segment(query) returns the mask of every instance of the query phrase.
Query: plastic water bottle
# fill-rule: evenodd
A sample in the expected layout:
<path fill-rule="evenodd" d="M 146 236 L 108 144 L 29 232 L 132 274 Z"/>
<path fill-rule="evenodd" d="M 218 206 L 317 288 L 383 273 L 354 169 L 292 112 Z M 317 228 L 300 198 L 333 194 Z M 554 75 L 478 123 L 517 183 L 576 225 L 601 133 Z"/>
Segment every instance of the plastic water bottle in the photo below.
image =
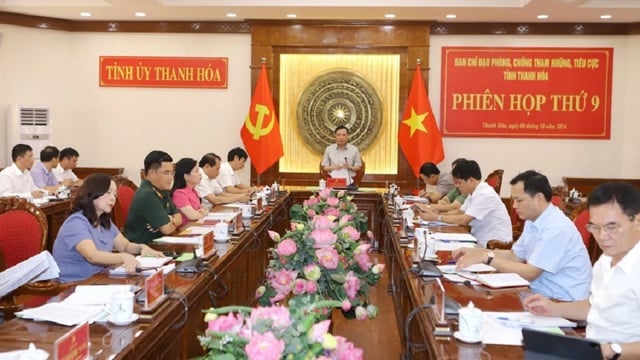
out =
<path fill-rule="evenodd" d="M 326 187 L 326 181 L 324 179 L 320 179 L 319 182 L 319 188 L 320 190 L 324 190 Z"/>

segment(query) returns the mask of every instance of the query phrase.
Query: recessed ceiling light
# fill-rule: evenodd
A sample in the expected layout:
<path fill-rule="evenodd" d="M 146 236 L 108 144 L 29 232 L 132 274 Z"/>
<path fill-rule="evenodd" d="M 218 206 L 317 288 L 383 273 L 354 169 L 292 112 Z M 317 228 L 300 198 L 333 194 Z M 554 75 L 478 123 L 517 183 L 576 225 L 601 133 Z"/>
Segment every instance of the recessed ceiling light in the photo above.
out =
<path fill-rule="evenodd" d="M 136 12 L 133 14 L 137 17 L 145 17 L 147 14 L 144 12 L 138 12 L 140 11 Z"/>
<path fill-rule="evenodd" d="M 601 14 L 600 19 L 606 20 L 607 19 L 611 19 L 612 17 L 612 15 L 604 14 L 606 15 L 602 15 Z"/>
<path fill-rule="evenodd" d="M 447 14 L 445 17 L 449 19 L 455 19 L 457 17 L 456 14 Z"/>
<path fill-rule="evenodd" d="M 387 13 L 389 14 L 385 14 L 384 17 L 388 19 L 392 19 L 397 17 L 396 16 L 395 14 Z"/>
<path fill-rule="evenodd" d="M 537 18 L 540 19 L 548 19 L 549 17 L 549 16 L 545 14 L 540 14 L 542 15 L 537 15 Z"/>
<path fill-rule="evenodd" d="M 286 17 L 289 18 L 295 18 L 298 16 L 295 14 L 287 14 Z"/>
<path fill-rule="evenodd" d="M 232 12 L 228 13 L 227 12 L 226 17 L 233 18 L 237 17 L 238 15 L 235 13 L 230 13 Z"/>
<path fill-rule="evenodd" d="M 81 12 L 80 15 L 82 17 L 90 17 L 92 14 L 89 12 Z"/>

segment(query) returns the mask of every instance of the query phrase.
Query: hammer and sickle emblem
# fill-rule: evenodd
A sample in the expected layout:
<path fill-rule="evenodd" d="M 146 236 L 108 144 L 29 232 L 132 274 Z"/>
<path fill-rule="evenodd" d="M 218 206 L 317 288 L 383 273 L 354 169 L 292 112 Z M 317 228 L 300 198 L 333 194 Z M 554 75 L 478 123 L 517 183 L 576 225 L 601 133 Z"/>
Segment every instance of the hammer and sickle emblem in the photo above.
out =
<path fill-rule="evenodd" d="M 265 116 L 269 116 L 270 110 L 267 106 L 260 104 L 256 104 L 255 109 L 257 113 L 257 117 L 255 126 L 251 121 L 250 114 L 246 117 L 245 121 L 245 125 L 247 129 L 253 136 L 253 140 L 258 140 L 262 136 L 268 135 L 273 129 L 274 123 L 273 115 L 271 115 L 270 120 L 268 117 L 268 124 L 263 128 L 263 124 L 265 120 Z"/>

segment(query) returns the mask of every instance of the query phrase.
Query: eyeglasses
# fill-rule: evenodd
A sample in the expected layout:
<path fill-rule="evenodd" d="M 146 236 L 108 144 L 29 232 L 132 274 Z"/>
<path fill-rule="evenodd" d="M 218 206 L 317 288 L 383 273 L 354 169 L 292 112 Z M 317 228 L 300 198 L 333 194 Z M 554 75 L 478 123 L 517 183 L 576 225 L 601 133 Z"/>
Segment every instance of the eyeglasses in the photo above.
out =
<path fill-rule="evenodd" d="M 601 232 L 599 231 L 604 231 L 606 234 L 611 235 L 618 233 L 623 226 L 622 224 L 614 223 L 609 223 L 602 226 L 597 225 L 593 224 L 588 224 L 585 226 L 586 230 L 592 234 L 596 235 L 597 234 Z"/>

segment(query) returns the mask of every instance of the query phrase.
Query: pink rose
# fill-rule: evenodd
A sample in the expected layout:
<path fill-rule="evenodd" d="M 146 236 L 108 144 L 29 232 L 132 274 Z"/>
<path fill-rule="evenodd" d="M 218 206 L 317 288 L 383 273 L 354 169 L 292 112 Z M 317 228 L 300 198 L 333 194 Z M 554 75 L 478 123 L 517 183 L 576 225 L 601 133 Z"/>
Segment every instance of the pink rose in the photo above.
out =
<path fill-rule="evenodd" d="M 276 253 L 282 256 L 288 256 L 296 253 L 297 249 L 296 242 L 291 239 L 286 239 L 277 244 Z"/>
<path fill-rule="evenodd" d="M 268 230 L 268 234 L 270 238 L 276 242 L 278 242 L 280 239 L 280 234 L 274 231 Z"/>
<path fill-rule="evenodd" d="M 342 286 L 345 288 L 346 294 L 349 299 L 353 300 L 355 299 L 360 288 L 360 279 L 354 275 L 353 271 L 349 271 L 346 276 L 344 285 Z"/>
<path fill-rule="evenodd" d="M 327 269 L 336 269 L 338 265 L 339 259 L 338 253 L 335 249 L 327 247 L 328 248 L 322 248 L 316 251 L 315 253 L 321 266 Z"/>
<path fill-rule="evenodd" d="M 306 284 L 307 285 L 306 292 L 309 294 L 313 294 L 317 292 L 318 290 L 317 283 L 314 281 L 307 281 Z"/>
<path fill-rule="evenodd" d="M 334 197 L 329 197 L 326 201 L 328 206 L 335 207 L 339 204 L 340 200 L 338 198 Z"/>
<path fill-rule="evenodd" d="M 325 188 L 319 192 L 318 196 L 323 199 L 327 199 L 331 194 L 331 189 L 327 188 Z"/>
<path fill-rule="evenodd" d="M 329 247 L 333 245 L 337 240 L 337 235 L 330 230 L 326 229 L 324 230 L 316 230 L 312 231 L 308 236 L 314 240 L 313 248 L 320 248 Z"/>
<path fill-rule="evenodd" d="M 279 293 L 285 294 L 285 295 L 290 293 L 292 289 L 293 282 L 297 277 L 298 272 L 294 271 L 290 271 L 282 269 L 275 272 L 271 271 L 268 275 L 268 279 L 272 287 Z"/>
<path fill-rule="evenodd" d="M 314 342 L 322 342 L 323 338 L 324 335 L 328 333 L 329 328 L 331 321 L 332 320 L 324 320 L 313 325 L 310 332 L 309 333 L 310 340 Z"/>
<path fill-rule="evenodd" d="M 307 288 L 306 281 L 303 279 L 297 279 L 294 281 L 293 288 L 293 293 L 296 295 L 300 295 L 304 294 Z"/>
<path fill-rule="evenodd" d="M 371 266 L 373 265 L 369 255 L 368 253 L 359 253 L 354 256 L 354 258 L 359 267 L 364 271 L 368 271 Z"/>
<path fill-rule="evenodd" d="M 233 313 L 229 313 L 226 315 L 220 315 L 215 319 L 208 322 L 208 331 L 219 332 L 228 332 L 233 334 L 237 334 L 240 330 L 243 324 L 244 320 L 242 316 L 238 314 L 237 316 Z"/>
<path fill-rule="evenodd" d="M 276 329 L 283 329 L 287 327 L 291 324 L 291 316 L 289 311 L 286 307 L 282 306 L 277 306 L 273 306 L 265 307 L 259 307 L 252 309 L 250 317 L 250 321 L 253 326 L 257 325 L 261 321 L 272 321 L 271 328 Z"/>
<path fill-rule="evenodd" d="M 246 354 L 249 360 L 280 360 L 283 354 L 285 347 L 285 342 L 276 338 L 270 331 L 264 334 L 257 334 L 249 341 L 245 347 Z"/>
<path fill-rule="evenodd" d="M 354 241 L 358 240 L 360 237 L 360 232 L 352 226 L 348 226 L 344 228 L 343 227 L 342 231 L 344 234 L 348 236 L 348 238 Z"/>
<path fill-rule="evenodd" d="M 339 210 L 337 208 L 333 208 L 329 207 L 331 208 L 326 208 L 324 211 L 324 215 L 327 216 L 334 216 L 335 218 L 339 218 L 340 214 Z"/>
<path fill-rule="evenodd" d="M 323 230 L 332 229 L 336 227 L 336 224 L 330 219 L 326 216 L 322 216 L 318 215 L 313 218 L 312 224 L 314 229 L 319 230 Z"/>

